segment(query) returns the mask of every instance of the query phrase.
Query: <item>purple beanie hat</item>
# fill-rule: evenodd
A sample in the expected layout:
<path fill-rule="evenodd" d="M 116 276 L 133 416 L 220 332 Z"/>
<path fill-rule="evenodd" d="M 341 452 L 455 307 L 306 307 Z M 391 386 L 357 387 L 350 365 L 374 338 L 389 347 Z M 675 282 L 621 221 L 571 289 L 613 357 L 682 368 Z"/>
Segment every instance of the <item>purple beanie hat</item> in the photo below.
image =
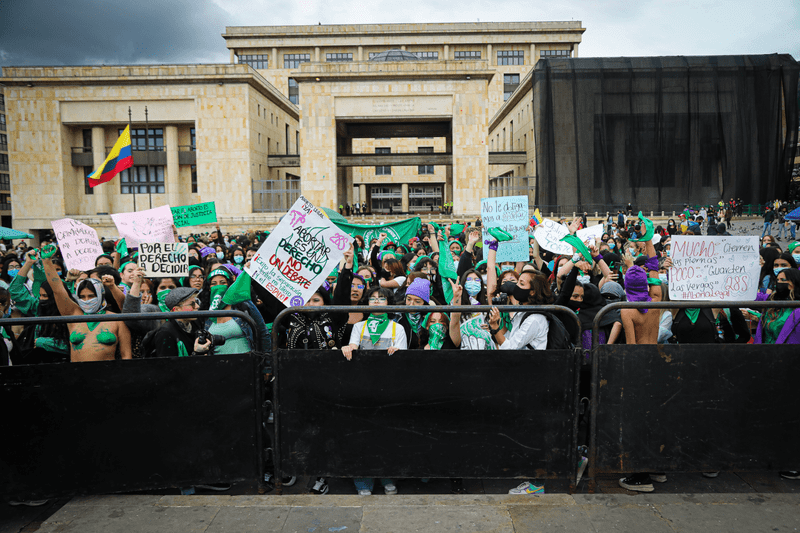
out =
<path fill-rule="evenodd" d="M 210 247 L 202 247 L 200 251 L 201 257 L 204 258 L 207 256 L 215 253 L 215 249 Z"/>
<path fill-rule="evenodd" d="M 419 297 L 427 304 L 430 300 L 430 281 L 424 278 L 416 278 L 409 286 L 406 292 L 406 296 L 410 295 Z"/>
<path fill-rule="evenodd" d="M 635 265 L 628 269 L 625 275 L 625 293 L 629 302 L 649 302 L 653 299 L 649 296 L 648 276 L 644 269 Z M 648 309 L 640 309 L 641 313 L 646 313 Z"/>

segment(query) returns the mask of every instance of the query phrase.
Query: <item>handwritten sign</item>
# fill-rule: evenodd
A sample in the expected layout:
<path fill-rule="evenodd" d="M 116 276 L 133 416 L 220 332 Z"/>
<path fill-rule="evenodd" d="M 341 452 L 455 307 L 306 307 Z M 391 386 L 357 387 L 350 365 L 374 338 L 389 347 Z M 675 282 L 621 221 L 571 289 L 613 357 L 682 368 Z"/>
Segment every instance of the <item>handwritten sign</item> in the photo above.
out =
<path fill-rule="evenodd" d="M 576 235 L 583 243 L 588 245 L 591 244 L 597 245 L 597 242 L 599 242 L 604 232 L 604 224 L 598 224 L 596 225 L 587 227 L 576 231 Z M 590 242 L 594 240 L 594 243 Z"/>
<path fill-rule="evenodd" d="M 719 237 L 683 236 L 673 236 L 671 250 L 673 266 L 669 271 L 669 292 L 671 300 L 703 300 L 707 301 L 728 300 L 755 300 L 757 294 L 759 274 L 759 239 L 755 236 L 723 236 Z"/>
<path fill-rule="evenodd" d="M 301 195 L 275 229 L 261 246 L 246 270 L 254 280 L 265 288 L 286 306 L 301 306 L 305 304 L 337 264 L 353 241 L 352 237 L 332 223 L 323 213 Z"/>
<path fill-rule="evenodd" d="M 183 277 L 188 276 L 188 243 L 151 243 L 139 242 L 139 265 L 145 272 L 145 277 Z"/>
<path fill-rule="evenodd" d="M 214 201 L 197 204 L 173 207 L 171 209 L 175 226 L 179 228 L 189 226 L 195 226 L 204 224 L 217 222 L 217 216 Z"/>
<path fill-rule="evenodd" d="M 491 238 L 486 229 L 490 228 L 500 228 L 512 235 L 513 240 L 500 243 L 497 252 L 497 262 L 512 261 L 528 261 L 530 256 L 529 251 L 529 242 L 527 228 L 529 224 L 528 203 L 528 196 L 508 196 L 510 197 L 481 198 L 481 216 L 484 228 L 483 239 Z"/>
<path fill-rule="evenodd" d="M 68 218 L 51 221 L 52 226 L 67 269 L 77 269 L 83 271 L 94 269 L 96 258 L 104 253 L 96 231 L 89 226 L 78 221 Z"/>
<path fill-rule="evenodd" d="M 173 222 L 172 211 L 168 205 L 147 210 L 127 213 L 112 214 L 111 216 L 119 232 L 120 237 L 124 237 L 129 248 L 137 248 L 141 242 L 150 242 L 173 243 L 175 239 L 172 228 Z"/>
<path fill-rule="evenodd" d="M 559 240 L 569 234 L 569 230 L 563 225 L 555 222 L 549 219 L 544 219 L 541 223 L 536 226 L 534 236 L 540 247 L 554 253 L 563 255 L 572 254 L 573 250 L 572 246 Z"/>

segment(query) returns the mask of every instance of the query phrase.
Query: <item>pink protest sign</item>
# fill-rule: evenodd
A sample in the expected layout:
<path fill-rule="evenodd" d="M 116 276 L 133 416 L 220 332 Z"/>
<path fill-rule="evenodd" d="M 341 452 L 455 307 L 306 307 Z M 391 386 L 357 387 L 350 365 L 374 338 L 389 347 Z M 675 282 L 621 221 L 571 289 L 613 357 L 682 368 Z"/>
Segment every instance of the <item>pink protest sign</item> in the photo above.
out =
<path fill-rule="evenodd" d="M 175 241 L 172 227 L 173 219 L 171 208 L 167 205 L 143 211 L 113 214 L 111 216 L 119 232 L 120 236 L 125 238 L 128 247 L 138 248 L 140 242 L 174 243 Z"/>
<path fill-rule="evenodd" d="M 51 221 L 52 226 L 67 269 L 77 269 L 83 271 L 94 269 L 96 258 L 103 253 L 96 231 L 91 227 L 78 221 L 68 218 Z"/>

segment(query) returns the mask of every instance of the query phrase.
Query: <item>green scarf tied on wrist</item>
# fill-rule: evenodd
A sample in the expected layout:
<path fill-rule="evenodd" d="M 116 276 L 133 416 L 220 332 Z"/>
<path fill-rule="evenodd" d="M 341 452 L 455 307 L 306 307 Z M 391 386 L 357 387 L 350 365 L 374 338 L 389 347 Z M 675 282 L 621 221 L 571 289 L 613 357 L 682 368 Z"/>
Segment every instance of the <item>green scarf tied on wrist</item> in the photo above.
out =
<path fill-rule="evenodd" d="M 440 350 L 443 345 L 443 341 L 445 337 L 446 330 L 445 329 L 445 325 L 440 323 L 435 323 L 430 325 L 428 329 L 429 333 L 429 339 L 428 343 L 432 350 Z"/>
<path fill-rule="evenodd" d="M 391 321 L 386 314 L 377 315 L 371 314 L 367 320 L 366 327 L 368 333 L 373 344 L 376 345 L 379 341 L 383 332 L 384 332 Z"/>

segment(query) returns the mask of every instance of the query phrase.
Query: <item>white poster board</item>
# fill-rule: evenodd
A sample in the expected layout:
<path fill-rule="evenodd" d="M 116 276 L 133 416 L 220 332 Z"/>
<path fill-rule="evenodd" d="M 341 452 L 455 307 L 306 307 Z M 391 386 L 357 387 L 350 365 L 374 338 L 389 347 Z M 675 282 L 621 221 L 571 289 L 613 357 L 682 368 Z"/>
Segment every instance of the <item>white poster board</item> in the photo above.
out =
<path fill-rule="evenodd" d="M 676 236 L 672 236 L 671 255 L 673 266 L 669 271 L 669 295 L 671 300 L 694 300 L 709 301 L 742 300 L 756 300 L 760 270 L 759 261 L 759 238 L 755 236 Z"/>
<path fill-rule="evenodd" d="M 301 195 L 260 248 L 246 269 L 250 276 L 286 306 L 300 306 L 304 305 L 338 263 L 353 241 L 352 237 L 336 226 L 318 209 Z"/>
<path fill-rule="evenodd" d="M 563 237 L 569 235 L 569 230 L 563 225 L 548 219 L 544 219 L 541 223 L 537 225 L 534 234 L 535 239 L 538 243 L 540 248 L 561 255 L 573 254 L 574 250 L 568 243 L 559 241 Z"/>
<path fill-rule="evenodd" d="M 67 269 L 77 269 L 81 271 L 86 271 L 94 269 L 96 258 L 104 253 L 96 231 L 91 227 L 78 221 L 68 218 L 51 221 L 52 226 Z"/>
<path fill-rule="evenodd" d="M 146 277 L 183 277 L 188 276 L 188 243 L 150 243 L 140 242 L 138 259 L 139 265 L 144 271 Z"/>
<path fill-rule="evenodd" d="M 513 236 L 513 240 L 499 243 L 496 260 L 498 263 L 508 261 L 526 261 L 530 260 L 529 243 L 527 228 L 529 223 L 528 206 L 528 196 L 510 196 L 506 197 L 485 198 L 481 199 L 481 217 L 484 228 L 483 235 L 484 240 L 491 238 L 486 229 L 491 228 L 500 228 Z"/>
<path fill-rule="evenodd" d="M 175 242 L 172 226 L 173 222 L 173 216 L 169 205 L 142 211 L 114 214 L 110 215 L 119 232 L 121 238 L 125 238 L 128 248 L 138 248 L 140 242 L 152 242 L 171 243 Z"/>
<path fill-rule="evenodd" d="M 605 233 L 603 224 L 598 224 L 596 225 L 581 229 L 576 232 L 576 236 L 586 245 L 592 244 L 593 239 L 595 247 L 600 241 L 603 234 Z"/>

